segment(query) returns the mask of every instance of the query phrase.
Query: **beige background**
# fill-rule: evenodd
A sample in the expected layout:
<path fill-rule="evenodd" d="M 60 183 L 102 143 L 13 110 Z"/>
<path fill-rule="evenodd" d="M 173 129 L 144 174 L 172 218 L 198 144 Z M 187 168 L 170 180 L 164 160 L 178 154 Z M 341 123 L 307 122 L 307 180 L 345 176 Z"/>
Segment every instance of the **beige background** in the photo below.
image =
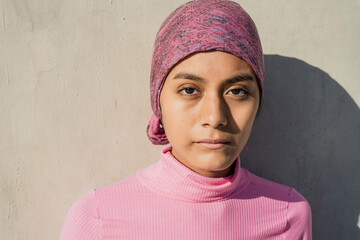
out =
<path fill-rule="evenodd" d="M 0 220 L 0 239 L 58 239 L 67 211 L 73 202 L 92 188 L 100 187 L 123 179 L 157 160 L 161 147 L 155 147 L 148 141 L 145 130 L 151 113 L 149 98 L 149 77 L 152 47 L 157 29 L 170 12 L 185 1 L 135 0 L 80 0 L 76 1 L 26 0 L 0 0 Z M 287 0 L 259 1 L 238 1 L 249 13 L 257 25 L 265 53 L 297 58 L 324 71 L 341 86 L 359 107 L 360 101 L 360 0 L 337 1 L 319 0 L 291 1 Z M 358 224 L 354 219 L 350 226 Z"/>

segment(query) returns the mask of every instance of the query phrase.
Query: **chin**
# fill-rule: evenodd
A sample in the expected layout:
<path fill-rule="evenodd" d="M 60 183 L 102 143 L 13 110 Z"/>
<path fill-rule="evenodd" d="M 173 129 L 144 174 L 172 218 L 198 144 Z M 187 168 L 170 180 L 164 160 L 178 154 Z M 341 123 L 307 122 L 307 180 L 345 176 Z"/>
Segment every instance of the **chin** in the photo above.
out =
<path fill-rule="evenodd" d="M 235 158 L 230 160 L 231 159 L 207 158 L 202 160 L 202 169 L 206 171 L 212 172 L 216 172 L 223 171 L 229 168 L 233 164 L 236 157 Z"/>

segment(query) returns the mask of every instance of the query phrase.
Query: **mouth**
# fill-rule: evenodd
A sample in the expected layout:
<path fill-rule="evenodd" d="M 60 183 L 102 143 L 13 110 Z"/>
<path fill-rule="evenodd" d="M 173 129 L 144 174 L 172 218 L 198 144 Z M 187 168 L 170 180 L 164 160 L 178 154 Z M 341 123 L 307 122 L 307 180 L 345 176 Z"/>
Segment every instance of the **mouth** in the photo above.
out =
<path fill-rule="evenodd" d="M 223 139 L 203 139 L 201 140 L 194 143 L 196 143 L 208 149 L 214 150 L 223 148 L 229 145 L 230 145 L 230 141 Z"/>

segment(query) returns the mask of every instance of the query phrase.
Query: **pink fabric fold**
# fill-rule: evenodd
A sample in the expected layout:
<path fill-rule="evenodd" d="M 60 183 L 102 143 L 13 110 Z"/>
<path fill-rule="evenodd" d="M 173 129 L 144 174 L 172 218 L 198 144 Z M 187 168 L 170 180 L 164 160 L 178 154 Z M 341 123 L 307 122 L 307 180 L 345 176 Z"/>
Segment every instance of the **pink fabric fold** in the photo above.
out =
<path fill-rule="evenodd" d="M 163 148 L 160 161 L 156 164 L 145 170 L 137 172 L 137 175 L 144 186 L 164 196 L 183 201 L 194 202 L 210 202 L 230 198 L 238 194 L 246 188 L 248 184 L 248 173 L 241 168 L 239 155 L 235 161 L 235 170 L 233 175 L 226 177 L 212 178 L 203 176 L 190 169 L 178 161 L 171 153 L 172 146 L 169 144 Z"/>
<path fill-rule="evenodd" d="M 163 145 L 169 143 L 167 138 L 163 127 L 162 127 L 160 119 L 154 114 L 153 113 L 148 124 L 147 131 L 148 137 L 151 142 L 156 145 Z"/>

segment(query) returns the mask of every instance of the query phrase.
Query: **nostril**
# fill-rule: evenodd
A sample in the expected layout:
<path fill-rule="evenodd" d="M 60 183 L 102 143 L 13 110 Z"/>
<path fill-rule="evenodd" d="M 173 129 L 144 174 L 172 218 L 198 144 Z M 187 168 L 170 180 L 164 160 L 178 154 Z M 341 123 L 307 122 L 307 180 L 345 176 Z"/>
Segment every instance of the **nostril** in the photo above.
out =
<path fill-rule="evenodd" d="M 226 126 L 227 124 L 227 119 L 225 114 L 220 112 L 211 111 L 211 112 L 202 116 L 202 124 L 204 125 L 208 125 L 214 127 L 214 128 Z"/>

